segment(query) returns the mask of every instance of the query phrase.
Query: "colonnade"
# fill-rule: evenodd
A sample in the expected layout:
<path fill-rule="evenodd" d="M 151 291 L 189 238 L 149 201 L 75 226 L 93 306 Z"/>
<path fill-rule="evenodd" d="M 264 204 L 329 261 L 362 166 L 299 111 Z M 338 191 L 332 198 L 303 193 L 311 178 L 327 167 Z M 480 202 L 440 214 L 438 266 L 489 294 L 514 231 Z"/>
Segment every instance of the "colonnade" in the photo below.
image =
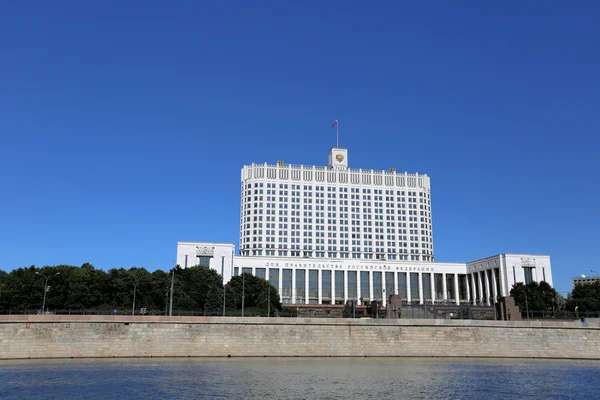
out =
<path fill-rule="evenodd" d="M 385 307 L 389 295 L 397 294 L 407 301 L 420 304 L 427 302 L 442 302 L 458 304 L 468 302 L 474 305 L 490 305 L 501 296 L 506 296 L 505 284 L 498 268 L 479 271 L 466 274 L 458 273 L 411 272 L 362 270 L 300 269 L 280 268 L 234 267 L 234 276 L 244 272 L 267 280 L 278 289 L 281 301 L 285 304 L 344 304 L 350 300 L 356 300 L 358 305 L 369 301 L 380 300 Z"/>

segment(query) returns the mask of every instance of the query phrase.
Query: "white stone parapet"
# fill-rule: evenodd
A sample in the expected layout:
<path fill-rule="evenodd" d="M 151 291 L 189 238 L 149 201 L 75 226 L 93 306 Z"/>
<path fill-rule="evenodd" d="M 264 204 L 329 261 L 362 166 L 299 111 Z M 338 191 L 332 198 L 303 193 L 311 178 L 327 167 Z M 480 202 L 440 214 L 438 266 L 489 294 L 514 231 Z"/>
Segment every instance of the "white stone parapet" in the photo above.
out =
<path fill-rule="evenodd" d="M 333 169 L 323 166 L 312 166 L 285 164 L 253 164 L 242 167 L 241 181 L 259 179 L 288 180 L 302 182 L 314 182 L 348 184 L 359 185 L 368 185 L 417 188 L 430 190 L 430 178 L 425 174 L 414 173 L 410 175 L 408 172 L 400 173 L 393 171 L 348 168 L 342 169 Z"/>

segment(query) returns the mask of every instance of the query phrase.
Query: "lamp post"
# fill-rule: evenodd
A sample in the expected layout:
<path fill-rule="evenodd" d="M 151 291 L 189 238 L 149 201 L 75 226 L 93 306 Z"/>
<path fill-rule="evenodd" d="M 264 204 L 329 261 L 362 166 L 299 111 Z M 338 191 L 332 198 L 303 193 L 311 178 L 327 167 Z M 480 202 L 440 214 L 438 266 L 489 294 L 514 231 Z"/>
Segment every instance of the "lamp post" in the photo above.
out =
<path fill-rule="evenodd" d="M 373 293 L 373 299 L 375 303 L 375 319 L 378 319 L 379 304 L 378 299 L 375 298 L 375 293 Z M 379 289 L 380 287 L 380 276 L 376 274 L 375 285 L 377 285 L 373 288 L 373 292 L 375 292 L 375 289 Z"/>
<path fill-rule="evenodd" d="M 527 294 L 525 290 L 524 295 L 525 293 L 526 306 L 527 320 L 529 320 L 528 304 Z"/>
<path fill-rule="evenodd" d="M 172 316 L 173 304 L 173 300 L 174 282 L 174 277 L 175 269 L 173 269 L 172 274 L 171 284 L 170 289 L 170 299 L 169 312 L 169 316 Z"/>
<path fill-rule="evenodd" d="M 226 311 L 226 288 L 224 282 L 224 260 L 225 256 L 222 256 L 222 269 L 221 274 L 223 281 L 223 308 L 222 313 L 224 318 Z"/>
<path fill-rule="evenodd" d="M 171 287 L 167 287 L 165 291 L 165 316 L 168 316 L 168 309 L 169 303 L 168 299 L 170 288 Z"/>
<path fill-rule="evenodd" d="M 241 316 L 244 317 L 245 298 L 245 274 L 246 273 L 242 272 L 243 285 L 242 298 L 242 312 Z"/>
<path fill-rule="evenodd" d="M 132 311 L 132 316 L 134 316 L 135 312 L 135 304 L 136 290 L 137 284 L 134 284 L 133 300 Z"/>
<path fill-rule="evenodd" d="M 48 281 L 49 277 L 55 276 L 60 274 L 60 272 L 58 272 L 52 275 L 47 276 L 40 273 L 36 271 L 35 274 L 39 275 L 45 278 L 45 284 L 43 300 L 42 313 L 43 314 L 45 310 L 46 292 L 47 294 L 48 288 Z"/>

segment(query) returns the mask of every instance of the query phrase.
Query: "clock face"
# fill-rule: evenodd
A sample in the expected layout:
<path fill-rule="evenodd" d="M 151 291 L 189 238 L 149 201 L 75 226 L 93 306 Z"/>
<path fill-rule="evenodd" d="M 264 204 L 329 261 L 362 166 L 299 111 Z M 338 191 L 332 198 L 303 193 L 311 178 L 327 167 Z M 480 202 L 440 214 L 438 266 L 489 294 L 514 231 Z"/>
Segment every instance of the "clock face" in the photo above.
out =
<path fill-rule="evenodd" d="M 341 163 L 344 159 L 344 155 L 342 154 L 337 154 L 336 157 L 335 157 L 337 161 Z"/>

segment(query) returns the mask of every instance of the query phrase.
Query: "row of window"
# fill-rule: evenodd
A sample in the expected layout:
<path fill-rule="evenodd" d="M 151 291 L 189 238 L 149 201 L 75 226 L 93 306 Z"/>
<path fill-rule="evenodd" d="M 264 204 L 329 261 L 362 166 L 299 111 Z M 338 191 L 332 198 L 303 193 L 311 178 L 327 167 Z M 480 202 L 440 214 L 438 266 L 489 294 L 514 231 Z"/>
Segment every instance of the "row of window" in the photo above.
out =
<path fill-rule="evenodd" d="M 318 258 L 343 259 L 368 259 L 409 261 L 422 261 L 433 262 L 433 254 L 430 252 L 426 254 L 420 254 L 414 253 L 410 254 L 378 253 L 366 253 L 358 252 L 354 253 L 330 251 L 306 251 L 298 249 L 286 250 L 257 249 L 247 250 L 248 249 L 239 251 L 242 256 L 263 256 L 299 257 L 310 258 L 314 257 Z"/>
<path fill-rule="evenodd" d="M 381 300 L 389 294 L 398 294 L 403 299 L 411 301 L 432 301 L 445 299 L 465 301 L 469 300 L 470 284 L 468 277 L 464 274 L 444 274 L 367 271 L 344 271 L 292 269 L 273 269 L 257 268 L 253 271 L 257 277 L 268 280 L 270 284 L 278 288 L 283 303 L 302 303 L 306 302 L 316 304 L 320 299 L 324 303 L 336 302 L 342 304 L 345 299 L 355 299 L 363 303 L 371 300 Z M 244 273 L 252 273 L 252 268 L 234 267 L 234 276 Z"/>
<path fill-rule="evenodd" d="M 359 194 L 357 193 L 370 194 L 383 195 L 384 193 L 388 196 L 398 195 L 405 196 L 407 192 L 408 196 L 429 198 L 429 194 L 423 192 L 407 191 L 409 192 L 390 189 L 379 189 L 361 188 L 351 187 L 353 188 L 343 187 L 327 186 L 327 192 L 354 193 Z M 291 189 L 299 196 L 300 190 L 309 191 L 313 191 L 313 185 L 307 185 L 283 184 L 279 183 L 279 189 Z M 255 194 L 262 194 L 264 185 L 261 181 L 260 183 L 254 183 L 254 186 L 249 183 L 243 186 L 243 194 L 251 194 L 253 187 Z M 273 183 L 266 183 L 267 190 L 268 189 L 277 189 L 277 184 Z M 325 192 L 325 186 L 314 186 L 314 190 L 318 192 Z M 270 193 L 274 194 L 274 190 L 271 190 Z"/>
<path fill-rule="evenodd" d="M 338 197 L 335 193 L 327 193 L 328 202 L 333 201 L 331 204 L 335 204 L 336 199 L 344 200 L 349 198 L 353 201 L 371 201 L 371 200 L 383 203 L 384 197 L 375 195 L 376 196 L 367 195 L 351 194 L 350 197 L 346 194 L 341 193 Z M 279 191 L 279 202 L 286 202 L 291 198 L 292 201 L 296 201 L 301 199 L 305 200 L 312 200 L 313 197 L 313 193 L 304 192 L 302 198 L 299 192 L 291 192 L 291 197 L 288 197 L 288 191 Z M 408 203 L 417 203 L 417 197 L 403 197 L 385 196 L 386 204 L 406 203 L 408 199 Z M 255 193 L 253 199 L 251 193 L 244 194 L 243 199 L 246 202 L 253 201 L 263 201 L 265 198 L 261 192 L 259 193 Z M 266 201 L 277 201 L 277 191 L 267 191 Z M 324 200 L 324 193 L 314 193 L 315 200 Z M 431 204 L 430 200 L 423 198 L 419 198 L 419 203 L 424 204 Z"/>
<path fill-rule="evenodd" d="M 304 215 L 305 218 L 301 221 L 298 213 L 298 217 L 292 216 L 289 220 L 291 223 L 298 223 L 302 222 L 307 223 L 313 223 L 312 212 L 305 212 Z M 356 231 L 360 232 L 360 227 L 363 226 L 368 227 L 372 226 L 372 221 L 351 221 L 351 225 L 353 225 L 352 232 Z M 264 219 L 267 223 L 266 227 L 269 227 L 269 223 L 277 221 L 280 222 L 288 222 L 288 217 L 286 216 L 280 216 L 278 217 L 267 215 Z M 254 221 L 255 222 L 262 223 L 264 217 L 255 215 L 253 218 L 249 216 L 242 217 L 242 223 Z M 409 222 L 408 227 L 412 228 L 431 229 L 431 225 L 424 223 L 418 224 L 417 222 Z M 321 216 L 321 219 L 315 218 L 314 222 L 318 224 L 324 224 L 325 222 L 324 216 L 318 215 L 320 213 L 315 213 L 316 218 L 317 217 Z M 399 222 L 398 225 L 399 228 L 406 228 L 407 226 L 406 222 L 403 223 Z M 386 220 L 395 221 L 393 216 L 386 217 Z M 375 221 L 376 226 L 383 226 L 382 222 L 377 225 L 377 221 Z M 414 218 L 409 218 L 410 221 L 413 221 Z"/>

